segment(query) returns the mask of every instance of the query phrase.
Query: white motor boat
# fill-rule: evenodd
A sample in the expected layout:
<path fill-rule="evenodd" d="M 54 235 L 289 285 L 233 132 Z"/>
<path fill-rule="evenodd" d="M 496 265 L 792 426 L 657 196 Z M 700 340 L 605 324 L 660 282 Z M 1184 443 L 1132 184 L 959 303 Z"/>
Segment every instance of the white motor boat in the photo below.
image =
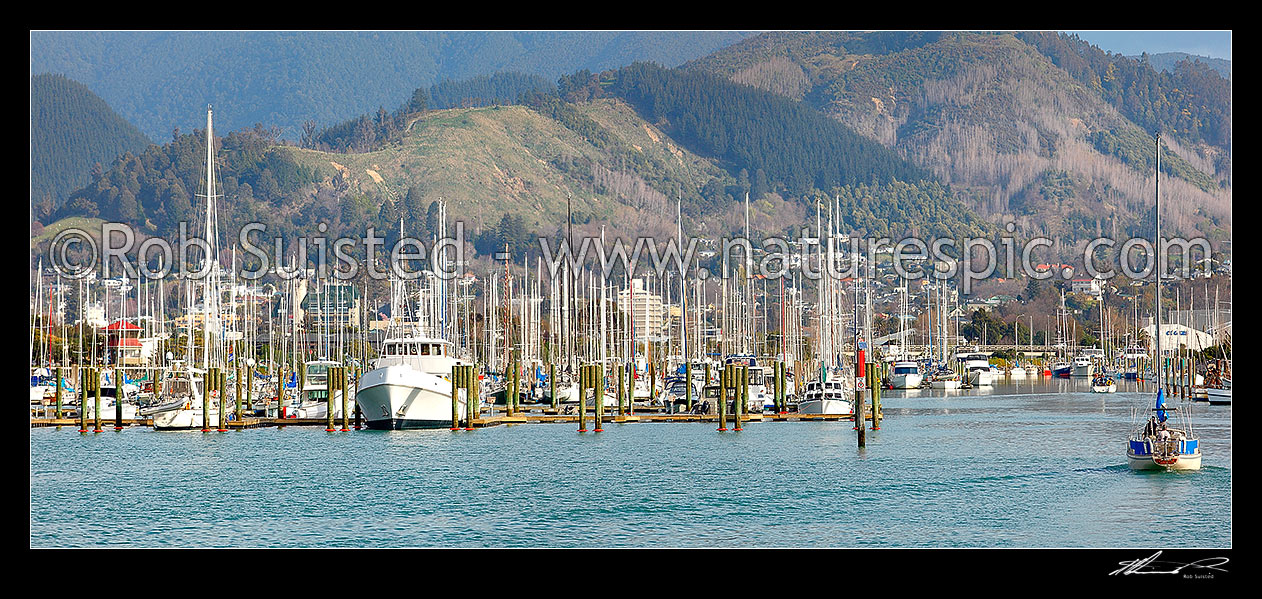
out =
<path fill-rule="evenodd" d="M 982 353 L 972 353 L 963 356 L 964 367 L 969 383 L 975 387 L 993 385 L 994 380 L 996 373 L 989 363 L 989 355 Z"/>
<path fill-rule="evenodd" d="M 916 362 L 910 361 L 900 361 L 894 363 L 890 377 L 892 387 L 896 389 L 915 389 L 920 387 L 924 378 L 920 371 L 919 366 Z"/>
<path fill-rule="evenodd" d="M 466 363 L 451 355 L 451 344 L 445 340 L 419 335 L 385 338 L 373 369 L 360 376 L 355 399 L 369 429 L 395 430 L 419 428 L 449 428 L 452 421 L 452 384 L 449 377 L 453 366 Z M 458 401 L 459 416 L 464 419 L 466 412 L 464 395 Z"/>
<path fill-rule="evenodd" d="M 797 404 L 797 412 L 801 414 L 854 415 L 854 404 L 848 397 L 841 379 L 837 378 L 830 378 L 822 386 L 818 380 L 807 383 Z"/>

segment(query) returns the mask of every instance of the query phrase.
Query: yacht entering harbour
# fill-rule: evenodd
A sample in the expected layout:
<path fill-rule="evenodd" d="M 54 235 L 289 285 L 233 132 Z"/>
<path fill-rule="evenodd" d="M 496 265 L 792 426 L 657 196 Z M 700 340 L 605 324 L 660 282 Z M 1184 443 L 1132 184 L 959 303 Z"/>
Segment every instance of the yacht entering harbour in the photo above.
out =
<path fill-rule="evenodd" d="M 1198 439 L 1194 434 L 1185 414 L 1177 408 L 1167 407 L 1165 403 L 1165 391 L 1158 382 L 1154 413 L 1131 436 L 1128 442 L 1126 455 L 1129 467 L 1133 470 L 1167 469 L 1172 470 L 1200 470 L 1202 457 Z M 1161 331 L 1162 312 L 1161 281 L 1163 270 L 1163 252 L 1156 252 L 1155 331 Z M 1157 140 L 1156 182 L 1157 186 L 1155 218 L 1156 226 L 1155 239 L 1161 240 L 1160 181 L 1160 136 Z M 1164 360 L 1161 345 L 1161 334 L 1153 335 L 1157 381 L 1163 381 Z M 1184 426 L 1177 428 L 1169 427 L 1167 412 L 1175 411 L 1184 422 Z"/>

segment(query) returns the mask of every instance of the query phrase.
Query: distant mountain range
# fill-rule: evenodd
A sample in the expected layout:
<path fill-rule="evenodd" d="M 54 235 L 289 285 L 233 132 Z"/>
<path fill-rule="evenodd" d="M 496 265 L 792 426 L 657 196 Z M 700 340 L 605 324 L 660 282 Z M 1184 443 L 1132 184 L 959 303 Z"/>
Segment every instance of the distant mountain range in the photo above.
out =
<path fill-rule="evenodd" d="M 1197 55 L 1181 52 L 1167 52 L 1163 53 L 1146 54 L 1148 62 L 1155 70 L 1173 71 L 1176 65 L 1185 60 L 1197 61 L 1205 63 L 1225 78 L 1231 80 L 1231 60 Z M 1143 60 L 1141 55 L 1128 57 L 1137 60 Z"/>
<path fill-rule="evenodd" d="M 674 70 L 644 64 L 589 68 L 643 51 L 656 39 L 678 60 L 687 40 L 718 43 L 718 37 L 595 35 L 567 40 L 607 50 L 594 53 L 560 37 L 489 33 L 463 44 L 435 33 L 437 46 L 418 44 L 414 35 L 353 34 L 322 43 L 280 33 L 254 49 L 236 37 L 225 57 L 260 70 L 245 77 L 214 76 L 217 132 L 235 131 L 220 141 L 228 223 L 269 222 L 269 234 L 303 234 L 323 220 L 335 230 L 394 229 L 400 217 L 411 230 L 424 230 L 428 204 L 441 196 L 473 227 L 483 249 L 522 241 L 522 234 L 555 234 L 569 196 L 582 227 L 616 224 L 614 235 L 672 235 L 674 199 L 682 199 L 686 228 L 713 236 L 740 229 L 737 201 L 749 192 L 760 232 L 790 233 L 820 206 L 838 203 L 845 228 L 881 234 L 982 235 L 1013 221 L 1023 235 L 1046 234 L 1067 247 L 1098 235 L 1150 234 L 1154 131 L 1162 131 L 1165 222 L 1170 231 L 1222 242 L 1231 236 L 1230 82 L 1204 63 L 1168 72 L 1055 33 L 879 32 L 773 32 L 750 37 L 732 34 L 735 43 L 695 55 Z M 108 167 L 60 205 L 36 213 L 41 222 L 74 216 L 120 219 L 164 235 L 195 206 L 202 132 L 195 130 Z M 382 40 L 396 44 L 366 69 L 378 75 L 412 58 L 430 74 L 368 85 L 356 94 L 363 73 L 349 74 L 327 55 L 331 45 L 357 57 Z M 150 86 L 167 94 L 127 92 L 134 105 L 185 111 L 179 122 L 204 123 L 205 102 L 189 89 L 161 81 Z M 322 125 L 296 139 L 269 129 L 274 125 L 311 120 Z M 432 85 L 441 72 L 474 75 L 462 82 Z M 179 75 L 216 72 L 215 64 L 200 62 Z M 515 72 L 490 77 L 477 61 Z M 159 35 L 148 43 L 169 52 L 172 40 Z M 89 72 L 121 60 L 98 58 Z M 289 53 L 318 50 L 304 61 Z M 226 123 L 263 123 L 248 130 Z M 268 80 L 295 83 L 297 92 Z M 584 65 L 567 72 L 556 64 Z"/>
<path fill-rule="evenodd" d="M 216 123 L 226 131 L 261 124 L 280 127 L 284 139 L 298 140 L 303 122 L 312 120 L 322 127 L 402 102 L 417 88 L 506 70 L 541 76 L 548 80 L 583 69 L 598 71 L 645 60 L 672 67 L 752 35 L 744 32 L 500 32 L 32 32 L 31 37 L 31 73 L 60 73 L 86 85 L 154 140 L 169 140 L 175 128 L 188 129 L 203 121 L 206 104 L 214 104 L 224 121 Z"/>
<path fill-rule="evenodd" d="M 1167 226 L 1221 240 L 1231 231 L 1230 83 L 1204 65 L 1184 73 L 1160 73 L 1134 60 L 1106 53 L 1076 37 L 1050 32 L 992 33 L 944 32 L 773 32 L 753 37 L 686 64 L 681 68 L 706 71 L 805 102 L 934 173 L 942 181 L 971 192 L 970 207 L 991 221 L 1015 221 L 1024 231 L 1068 239 L 1084 239 L 1101 233 L 1134 234 L 1149 230 L 1152 202 L 1153 130 L 1162 130 L 1166 148 L 1161 166 L 1175 178 L 1164 188 Z"/>

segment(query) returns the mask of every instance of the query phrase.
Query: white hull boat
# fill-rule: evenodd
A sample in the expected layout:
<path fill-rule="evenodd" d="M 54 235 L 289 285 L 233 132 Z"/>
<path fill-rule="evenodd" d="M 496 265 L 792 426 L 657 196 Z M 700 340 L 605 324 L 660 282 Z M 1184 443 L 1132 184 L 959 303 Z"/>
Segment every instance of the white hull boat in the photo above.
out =
<path fill-rule="evenodd" d="M 819 399 L 806 399 L 797 403 L 797 413 L 802 414 L 841 415 L 852 415 L 854 412 L 852 403 L 849 400 L 839 399 L 817 398 Z"/>
<path fill-rule="evenodd" d="M 396 365 L 375 369 L 362 375 L 356 395 L 356 401 L 369 429 L 392 430 L 423 428 L 449 428 L 452 422 L 451 383 L 447 378 L 434 374 L 418 371 L 406 365 Z M 460 419 L 466 418 L 465 402 L 462 396 L 458 401 Z"/>

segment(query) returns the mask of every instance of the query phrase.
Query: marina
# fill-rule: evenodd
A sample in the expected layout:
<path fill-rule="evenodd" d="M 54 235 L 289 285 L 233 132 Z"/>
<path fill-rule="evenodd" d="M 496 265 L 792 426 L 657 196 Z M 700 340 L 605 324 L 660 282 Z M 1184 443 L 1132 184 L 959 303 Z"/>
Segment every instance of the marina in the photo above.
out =
<path fill-rule="evenodd" d="M 712 424 L 607 423 L 602 434 L 576 434 L 572 425 L 514 424 L 470 431 L 371 431 L 329 434 L 314 426 L 258 429 L 227 433 L 163 433 L 139 427 L 82 438 L 69 427 L 32 429 L 32 544 L 36 546 L 177 547 L 413 547 L 417 546 L 686 547 L 1146 547 L 1158 533 L 1169 547 L 1231 546 L 1231 408 L 1195 407 L 1199 434 L 1209 448 L 1200 473 L 1133 473 L 1117 455 L 1118 439 L 1129 433 L 1137 384 L 1107 396 L 1089 393 L 1085 381 L 1042 379 L 968 391 L 888 391 L 883 400 L 887 423 L 868 433 L 868 447 L 857 454 L 850 422 L 749 423 L 740 434 L 718 433 Z M 1197 496 L 1197 501 L 1164 502 L 1161 518 L 1150 518 L 1147 503 L 1127 500 L 1136 495 L 1159 497 Z M 310 509 L 276 511 L 298 500 Z M 107 470 L 95 466 L 105 460 L 117 466 Z"/>
<path fill-rule="evenodd" d="M 31 227 L 27 333 L 31 548 L 559 548 L 1210 549 L 1233 546 L 1233 339 L 1230 75 L 1188 59 L 1159 69 L 1150 57 L 1104 53 L 1069 31 L 799 32 L 286 32 L 202 32 L 225 40 L 222 52 L 191 32 L 93 32 L 108 43 L 84 46 L 84 32 L 33 32 Z M 73 67 L 126 69 L 141 47 L 154 72 L 129 70 L 154 96 L 127 99 L 55 73 Z M 164 91 L 187 73 L 209 80 L 207 98 Z M 170 62 L 172 41 L 225 66 Z M 1135 557 L 1118 571 L 1147 573 Z"/>

